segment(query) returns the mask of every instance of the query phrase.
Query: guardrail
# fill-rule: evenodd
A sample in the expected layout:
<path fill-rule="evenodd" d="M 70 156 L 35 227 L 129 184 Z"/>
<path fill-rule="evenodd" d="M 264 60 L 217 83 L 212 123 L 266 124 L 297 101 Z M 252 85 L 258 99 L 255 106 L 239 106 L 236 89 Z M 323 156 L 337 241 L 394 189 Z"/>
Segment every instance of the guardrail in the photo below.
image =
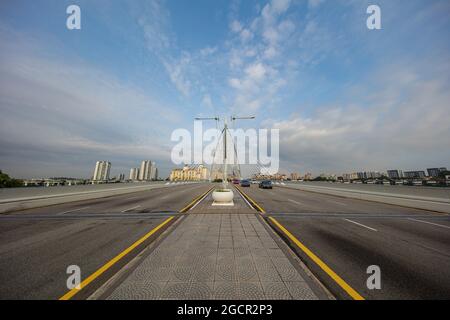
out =
<path fill-rule="evenodd" d="M 433 197 L 393 193 L 378 192 L 361 190 L 338 188 L 291 183 L 287 183 L 279 186 L 282 187 L 306 191 L 332 195 L 356 199 L 365 200 L 414 208 L 446 213 L 450 213 L 450 198 Z"/>

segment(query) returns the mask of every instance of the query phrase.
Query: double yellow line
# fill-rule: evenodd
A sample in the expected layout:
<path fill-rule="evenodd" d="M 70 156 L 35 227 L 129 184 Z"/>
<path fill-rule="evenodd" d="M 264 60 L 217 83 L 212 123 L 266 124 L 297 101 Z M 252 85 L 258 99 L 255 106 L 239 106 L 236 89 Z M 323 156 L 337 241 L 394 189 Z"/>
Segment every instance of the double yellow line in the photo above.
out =
<path fill-rule="evenodd" d="M 240 187 L 236 186 L 235 187 L 242 196 L 258 211 L 263 214 L 264 214 L 267 212 L 259 205 L 243 191 Z"/>
<path fill-rule="evenodd" d="M 210 192 L 215 188 L 213 187 L 201 195 L 197 197 L 193 200 L 187 205 L 179 211 L 181 213 L 185 213 L 186 212 L 194 206 L 198 202 Z"/>
<path fill-rule="evenodd" d="M 316 264 L 354 300 L 365 300 L 362 296 L 345 281 L 335 272 L 323 261 L 307 247 L 301 242 L 290 232 L 280 223 L 273 217 L 267 218 L 282 232 L 302 251 Z M 260 212 L 264 214 L 267 212 L 261 207 L 241 189 L 236 186 L 239 192 Z"/>

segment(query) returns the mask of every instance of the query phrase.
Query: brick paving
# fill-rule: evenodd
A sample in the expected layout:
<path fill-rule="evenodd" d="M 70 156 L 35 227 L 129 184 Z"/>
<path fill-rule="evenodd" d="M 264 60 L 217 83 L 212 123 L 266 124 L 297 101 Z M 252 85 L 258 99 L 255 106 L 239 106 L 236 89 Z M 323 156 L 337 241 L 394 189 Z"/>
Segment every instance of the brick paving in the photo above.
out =
<path fill-rule="evenodd" d="M 146 257 L 130 275 L 113 290 L 108 299 L 192 299 L 196 300 L 213 299 L 253 300 L 274 299 L 317 299 L 315 294 L 254 213 L 250 214 L 189 214 L 159 245 L 150 255 Z"/>

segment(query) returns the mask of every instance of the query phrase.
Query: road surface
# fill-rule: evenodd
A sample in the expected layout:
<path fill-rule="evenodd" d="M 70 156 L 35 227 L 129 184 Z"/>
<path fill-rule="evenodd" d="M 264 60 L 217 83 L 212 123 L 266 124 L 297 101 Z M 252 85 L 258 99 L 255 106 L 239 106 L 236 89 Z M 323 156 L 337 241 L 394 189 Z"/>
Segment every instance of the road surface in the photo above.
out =
<path fill-rule="evenodd" d="M 68 293 L 66 268 L 70 265 L 80 265 L 83 280 L 97 272 L 134 243 L 172 217 L 171 225 L 167 224 L 167 235 L 154 234 L 73 297 L 80 299 L 87 298 L 116 274 L 124 271 L 123 267 L 147 247 L 155 246 L 155 250 L 167 248 L 177 233 L 183 234 L 183 223 L 195 215 L 204 215 L 203 223 L 217 229 L 223 216 L 230 217 L 230 225 L 241 219 L 233 215 L 242 214 L 254 227 L 260 223 L 273 232 L 275 240 L 288 244 L 301 260 L 296 262 L 290 258 L 290 264 L 299 270 L 305 269 L 302 278 L 310 271 L 325 288 L 337 299 L 352 299 L 357 295 L 365 299 L 450 299 L 450 215 L 360 200 L 349 199 L 275 186 L 273 190 L 262 190 L 254 186 L 241 189 L 266 213 L 260 214 L 239 197 L 235 212 L 220 211 L 217 215 L 208 206 L 209 196 L 202 197 L 213 185 L 205 183 L 150 190 L 92 200 L 75 202 L 0 215 L 0 299 L 57 299 Z M 381 290 L 368 290 L 366 283 L 368 277 L 367 268 L 373 265 L 379 266 L 381 271 Z M 307 279 L 316 296 L 326 298 L 311 281 Z M 261 293 L 267 298 L 264 289 L 265 277 L 259 276 Z M 183 216 L 179 212 L 189 204 L 194 207 Z M 211 231 L 209 240 L 220 239 L 220 234 Z M 342 280 L 355 294 L 349 293 L 338 279 Z M 248 231 L 247 222 L 238 236 Z M 284 259 L 289 255 L 289 248 L 286 244 Z M 324 264 L 319 264 L 311 257 L 311 253 Z M 261 218 L 257 224 L 252 216 Z M 270 218 L 277 219 L 278 227 Z M 254 259 L 262 258 L 250 253 Z M 292 235 L 287 235 L 280 226 Z M 268 241 L 267 235 L 260 233 Z M 217 250 L 217 260 L 221 256 Z"/>

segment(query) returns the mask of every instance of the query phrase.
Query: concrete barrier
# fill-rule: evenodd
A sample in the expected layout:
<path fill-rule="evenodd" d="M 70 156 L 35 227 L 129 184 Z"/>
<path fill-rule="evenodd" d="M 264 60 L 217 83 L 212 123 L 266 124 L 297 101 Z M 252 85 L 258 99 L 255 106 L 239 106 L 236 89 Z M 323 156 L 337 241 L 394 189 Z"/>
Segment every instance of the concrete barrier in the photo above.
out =
<path fill-rule="evenodd" d="M 166 188 L 181 185 L 178 184 L 154 183 L 152 184 L 137 185 L 127 186 L 129 185 L 105 188 L 98 190 L 93 189 L 84 191 L 71 191 L 70 187 L 66 187 L 62 193 L 60 188 L 52 195 L 52 187 L 47 188 L 48 192 L 44 194 L 33 196 L 22 195 L 13 197 L 4 198 L 0 199 L 0 214 L 9 212 L 35 208 L 71 202 L 101 198 L 113 196 L 160 188 Z M 20 188 L 23 194 L 24 188 Z M 28 191 L 33 192 L 32 188 Z"/>
<path fill-rule="evenodd" d="M 393 193 L 379 192 L 360 190 L 309 185 L 305 184 L 288 183 L 285 185 L 280 185 L 280 187 L 288 188 L 325 194 L 343 197 L 377 202 L 413 208 L 441 212 L 446 213 L 450 213 L 450 199 L 439 197 L 433 197 Z"/>

